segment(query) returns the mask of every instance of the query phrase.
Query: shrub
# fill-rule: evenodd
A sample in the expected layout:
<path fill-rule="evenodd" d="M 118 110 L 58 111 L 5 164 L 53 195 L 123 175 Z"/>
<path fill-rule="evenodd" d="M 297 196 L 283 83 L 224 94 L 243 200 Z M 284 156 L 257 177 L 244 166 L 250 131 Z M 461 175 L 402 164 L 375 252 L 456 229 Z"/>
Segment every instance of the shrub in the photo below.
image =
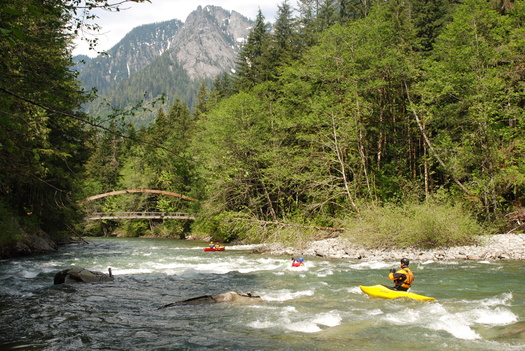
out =
<path fill-rule="evenodd" d="M 346 220 L 344 226 L 349 229 L 345 232 L 352 241 L 370 248 L 399 247 L 416 247 L 424 249 L 442 247 L 448 247 L 475 243 L 477 236 L 486 234 L 486 230 L 478 223 L 464 210 L 459 206 L 429 202 L 422 204 L 412 204 L 396 206 L 388 205 L 381 207 L 374 207 L 363 210 L 360 217 Z"/>

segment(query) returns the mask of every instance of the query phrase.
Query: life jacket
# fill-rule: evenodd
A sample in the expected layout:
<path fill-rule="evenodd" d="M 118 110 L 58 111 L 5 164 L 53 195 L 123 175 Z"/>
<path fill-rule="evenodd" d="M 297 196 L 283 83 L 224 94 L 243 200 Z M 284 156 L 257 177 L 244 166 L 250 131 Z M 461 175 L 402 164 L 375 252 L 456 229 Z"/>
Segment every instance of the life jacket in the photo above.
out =
<path fill-rule="evenodd" d="M 412 271 L 407 267 L 406 267 L 397 271 L 396 273 L 403 274 L 407 277 L 405 279 L 400 286 L 407 289 L 411 287 L 411 285 L 414 280 L 414 275 Z"/>

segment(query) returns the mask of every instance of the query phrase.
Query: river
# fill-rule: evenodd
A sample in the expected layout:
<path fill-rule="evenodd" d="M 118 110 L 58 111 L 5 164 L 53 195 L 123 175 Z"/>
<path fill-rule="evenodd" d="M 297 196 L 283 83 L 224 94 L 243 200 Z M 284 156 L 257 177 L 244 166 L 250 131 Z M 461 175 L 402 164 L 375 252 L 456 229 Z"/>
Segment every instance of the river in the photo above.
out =
<path fill-rule="evenodd" d="M 435 297 L 436 301 L 388 300 L 369 297 L 360 291 L 359 285 L 390 284 L 386 277 L 390 268 L 398 266 L 398 262 L 376 262 L 306 258 L 304 267 L 291 267 L 290 257 L 253 254 L 250 246 L 228 246 L 225 252 L 203 252 L 203 242 L 159 239 L 88 238 L 89 243 L 64 246 L 55 254 L 0 261 L 0 350 L 330 350 L 525 350 L 525 285 L 523 263 L 516 261 L 481 262 L 465 261 L 413 261 L 410 265 L 416 276 L 412 292 Z M 159 309 L 164 305 L 198 296 L 222 293 L 227 291 L 250 292 L 262 296 L 264 303 L 242 305 L 231 303 L 200 305 L 180 305 Z M 70 267 L 80 267 L 105 272 L 111 267 L 116 280 L 108 283 L 84 283 L 53 285 L 54 273 Z"/>

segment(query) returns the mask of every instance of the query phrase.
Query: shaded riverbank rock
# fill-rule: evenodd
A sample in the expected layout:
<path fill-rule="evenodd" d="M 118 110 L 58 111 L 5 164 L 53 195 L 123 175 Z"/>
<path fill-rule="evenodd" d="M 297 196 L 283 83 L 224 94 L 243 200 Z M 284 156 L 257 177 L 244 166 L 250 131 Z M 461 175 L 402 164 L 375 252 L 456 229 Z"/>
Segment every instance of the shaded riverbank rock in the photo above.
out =
<path fill-rule="evenodd" d="M 54 281 L 54 285 L 66 283 L 85 282 L 108 282 L 114 280 L 111 269 L 112 268 L 108 268 L 109 274 L 101 273 L 103 272 L 92 271 L 82 268 L 71 268 L 59 272 L 55 274 Z"/>
<path fill-rule="evenodd" d="M 13 242 L 1 245 L 0 248 L 0 258 L 4 259 L 9 258 L 21 257 L 56 252 L 58 248 L 57 244 L 44 233 L 39 233 L 39 235 L 32 235 L 23 233 L 18 241 Z"/>
<path fill-rule="evenodd" d="M 247 293 L 228 292 L 214 295 L 206 295 L 188 299 L 165 305 L 159 308 L 160 309 L 178 305 L 185 305 L 189 304 L 191 305 L 206 304 L 219 303 L 230 302 L 242 304 L 247 304 L 258 303 L 263 302 L 262 298 L 253 294 L 249 292 Z"/>
<path fill-rule="evenodd" d="M 343 238 L 332 238 L 311 242 L 306 247 L 301 249 L 289 247 L 279 244 L 263 245 L 254 250 L 259 253 L 267 253 L 277 255 L 304 256 L 343 259 L 355 259 L 369 261 L 399 260 L 400 257 L 408 257 L 412 260 L 424 261 L 443 260 L 525 260 L 525 234 L 501 234 L 479 237 L 477 245 L 464 246 L 424 250 L 416 248 L 394 249 L 366 249 Z"/>

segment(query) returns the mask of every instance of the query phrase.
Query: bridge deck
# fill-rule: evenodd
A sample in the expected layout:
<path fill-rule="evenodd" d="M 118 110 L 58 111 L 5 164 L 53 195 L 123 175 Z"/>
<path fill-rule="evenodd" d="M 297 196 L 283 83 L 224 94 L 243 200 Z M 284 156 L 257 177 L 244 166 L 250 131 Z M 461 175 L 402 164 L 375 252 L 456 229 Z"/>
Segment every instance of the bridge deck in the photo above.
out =
<path fill-rule="evenodd" d="M 175 212 L 114 212 L 110 213 L 96 212 L 98 213 L 93 213 L 84 218 L 86 220 L 93 220 L 116 219 L 189 219 L 191 220 L 195 219 L 194 215 L 189 213 Z"/>

